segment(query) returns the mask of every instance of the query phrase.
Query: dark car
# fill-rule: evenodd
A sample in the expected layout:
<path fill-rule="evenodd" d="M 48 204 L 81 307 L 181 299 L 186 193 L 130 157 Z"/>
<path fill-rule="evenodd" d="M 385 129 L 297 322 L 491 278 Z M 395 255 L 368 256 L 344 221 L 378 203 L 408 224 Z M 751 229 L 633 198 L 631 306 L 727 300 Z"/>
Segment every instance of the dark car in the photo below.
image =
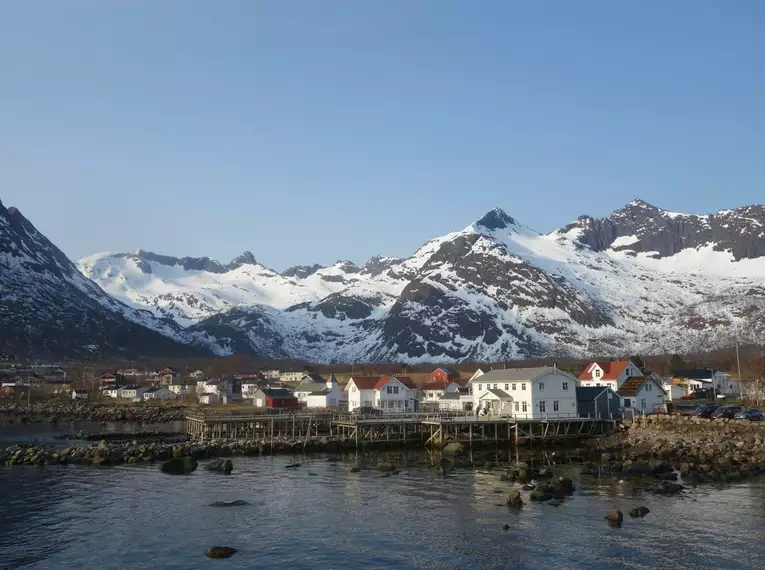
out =
<path fill-rule="evenodd" d="M 762 421 L 763 415 L 761 411 L 757 409 L 744 409 L 735 414 L 734 419 L 739 420 Z"/>
<path fill-rule="evenodd" d="M 718 418 L 733 419 L 736 414 L 741 411 L 741 406 L 722 406 L 713 413 L 711 417 L 714 419 Z"/>
<path fill-rule="evenodd" d="M 700 388 L 690 393 L 690 399 L 698 400 L 701 399 L 715 399 L 717 395 L 717 391 L 713 388 Z"/>
<path fill-rule="evenodd" d="M 716 405 L 705 405 L 696 409 L 693 413 L 694 416 L 709 419 L 711 418 L 713 413 L 720 407 Z"/>

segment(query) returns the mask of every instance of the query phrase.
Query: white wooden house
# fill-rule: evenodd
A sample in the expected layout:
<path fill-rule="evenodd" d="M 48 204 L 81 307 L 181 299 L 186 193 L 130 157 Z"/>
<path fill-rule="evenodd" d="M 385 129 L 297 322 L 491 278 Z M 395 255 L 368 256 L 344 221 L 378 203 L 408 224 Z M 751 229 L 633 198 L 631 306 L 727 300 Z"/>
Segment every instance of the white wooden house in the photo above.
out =
<path fill-rule="evenodd" d="M 660 406 L 665 403 L 665 393 L 660 383 L 655 376 L 651 375 L 647 377 L 640 376 L 631 378 L 626 382 L 622 386 L 617 392 L 621 400 L 622 408 L 625 414 L 629 410 L 642 414 L 648 414 L 653 413 Z"/>
<path fill-rule="evenodd" d="M 310 375 L 306 374 L 302 379 L 301 383 L 295 388 L 294 393 L 300 403 L 306 405 L 307 408 L 322 408 L 335 407 L 341 404 L 345 399 L 343 390 L 341 390 L 334 374 L 331 374 L 327 380 L 318 375 Z"/>
<path fill-rule="evenodd" d="M 349 411 L 354 411 L 361 408 L 374 408 L 387 413 L 402 413 L 415 411 L 418 405 L 415 396 L 417 389 L 411 378 L 404 376 L 392 377 L 352 377 L 346 387 Z"/>
<path fill-rule="evenodd" d="M 119 392 L 119 397 L 124 399 L 137 400 L 141 400 L 143 392 L 148 389 L 147 387 L 135 385 L 129 385 L 121 388 Z"/>
<path fill-rule="evenodd" d="M 183 398 L 191 394 L 195 391 L 195 386 L 196 385 L 184 382 L 180 382 L 176 380 L 174 383 L 170 384 L 167 388 L 179 397 Z"/>
<path fill-rule="evenodd" d="M 555 367 L 535 367 L 528 368 L 492 370 L 477 378 L 473 384 L 473 408 L 480 415 L 507 415 L 511 417 L 527 419 L 570 418 L 577 417 L 578 412 L 577 407 L 576 388 L 578 384 L 576 377 Z"/>
<path fill-rule="evenodd" d="M 178 395 L 165 387 L 158 387 L 145 390 L 142 395 L 142 399 L 145 401 L 172 401 L 177 399 Z"/>
<path fill-rule="evenodd" d="M 423 393 L 423 398 L 422 403 L 429 404 L 437 404 L 441 398 L 443 396 L 448 393 L 458 393 L 458 391 L 461 387 L 458 383 L 441 380 L 431 380 L 424 385 L 421 389 Z"/>
<path fill-rule="evenodd" d="M 115 399 L 120 397 L 120 391 L 122 388 L 122 386 L 112 385 L 105 385 L 101 391 L 102 396 L 110 398 L 116 398 Z"/>
<path fill-rule="evenodd" d="M 628 379 L 634 377 L 641 377 L 645 374 L 630 360 L 616 360 L 614 361 L 605 361 L 591 362 L 579 376 L 580 385 L 585 387 L 590 386 L 603 386 L 608 387 L 617 392 Z"/>
<path fill-rule="evenodd" d="M 71 393 L 71 398 L 74 400 L 79 400 L 81 401 L 88 400 L 89 396 L 88 391 L 86 390 L 72 390 Z"/>
<path fill-rule="evenodd" d="M 468 387 L 461 387 L 455 392 L 448 392 L 442 395 L 438 401 L 438 408 L 443 411 L 464 412 L 470 412 L 473 408 L 473 397 Z"/>

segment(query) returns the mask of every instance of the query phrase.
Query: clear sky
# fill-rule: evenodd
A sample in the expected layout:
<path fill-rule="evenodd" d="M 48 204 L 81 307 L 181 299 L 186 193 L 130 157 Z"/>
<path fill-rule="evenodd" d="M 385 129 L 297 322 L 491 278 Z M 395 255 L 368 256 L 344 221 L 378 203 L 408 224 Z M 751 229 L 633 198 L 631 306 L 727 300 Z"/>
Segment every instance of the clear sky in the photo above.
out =
<path fill-rule="evenodd" d="M 288 265 L 349 259 L 360 262 L 375 254 L 406 256 L 428 239 L 464 227 L 496 205 L 540 232 L 564 225 L 580 214 L 605 215 L 637 196 L 673 211 L 705 212 L 765 201 L 765 2 L 757 0 L 556 1 L 278 0 L 132 0 L 0 1 L 0 200 L 16 206 L 73 259 L 99 251 L 149 250 L 174 255 L 209 256 L 225 262 L 247 248 L 264 264 L 283 270 Z"/>

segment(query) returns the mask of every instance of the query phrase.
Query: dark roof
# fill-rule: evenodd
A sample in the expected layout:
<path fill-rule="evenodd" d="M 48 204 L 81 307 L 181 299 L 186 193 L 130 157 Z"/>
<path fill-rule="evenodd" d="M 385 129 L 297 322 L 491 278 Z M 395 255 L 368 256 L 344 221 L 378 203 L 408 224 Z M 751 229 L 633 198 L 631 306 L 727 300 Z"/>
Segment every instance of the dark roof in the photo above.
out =
<path fill-rule="evenodd" d="M 442 400 L 459 400 L 460 398 L 460 394 L 455 392 L 456 393 L 447 393 L 443 395 L 438 399 Z"/>
<path fill-rule="evenodd" d="M 680 369 L 675 371 L 673 375 L 674 378 L 686 378 L 692 380 L 697 380 L 710 379 L 714 375 L 716 371 L 708 368 L 696 368 L 692 369 Z"/>
<path fill-rule="evenodd" d="M 621 397 L 630 396 L 636 396 L 638 392 L 647 379 L 642 376 L 629 378 L 616 393 Z"/>
<path fill-rule="evenodd" d="M 503 401 L 512 400 L 512 397 L 507 393 L 503 390 L 499 389 L 489 389 L 488 392 L 491 393 L 496 396 L 501 400 Z"/>
<path fill-rule="evenodd" d="M 594 386 L 590 387 L 576 387 L 576 396 L 577 400 L 586 401 L 594 400 L 596 398 L 604 391 L 610 389 L 605 386 Z"/>
<path fill-rule="evenodd" d="M 324 384 L 326 383 L 326 379 L 324 379 L 321 375 L 317 374 L 312 374 L 306 373 L 305 376 L 307 376 L 311 379 L 313 383 L 320 383 Z"/>
<path fill-rule="evenodd" d="M 331 390 L 325 386 L 323 389 L 317 390 L 309 393 L 308 395 L 313 396 L 320 396 L 328 394 Z"/>
<path fill-rule="evenodd" d="M 293 398 L 295 397 L 292 391 L 284 388 L 259 388 L 266 396 L 273 398 Z"/>
<path fill-rule="evenodd" d="M 536 367 L 509 369 L 502 369 L 492 370 L 475 379 L 474 382 L 479 383 L 501 383 L 517 381 L 521 382 L 525 381 L 529 382 L 535 378 L 554 371 L 562 372 L 553 367 L 541 366 L 543 367 Z"/>

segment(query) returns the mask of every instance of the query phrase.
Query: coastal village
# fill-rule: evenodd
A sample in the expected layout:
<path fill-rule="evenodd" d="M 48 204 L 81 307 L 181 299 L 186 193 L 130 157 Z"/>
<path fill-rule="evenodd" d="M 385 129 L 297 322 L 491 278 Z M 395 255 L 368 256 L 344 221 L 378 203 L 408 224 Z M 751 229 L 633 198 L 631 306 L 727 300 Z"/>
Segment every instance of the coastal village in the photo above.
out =
<path fill-rule="evenodd" d="M 742 383 L 734 375 L 708 368 L 679 369 L 669 376 L 663 376 L 630 359 L 593 361 L 580 368 L 578 374 L 553 365 L 515 368 L 507 365 L 475 369 L 470 375 L 448 367 L 438 367 L 428 373 L 410 373 L 405 369 L 399 374 L 379 375 L 332 372 L 319 374 L 307 368 L 267 368 L 211 378 L 202 370 L 182 371 L 169 365 L 149 371 L 136 368 L 121 368 L 95 375 L 86 382 L 72 383 L 61 367 L 39 367 L 34 370 L 38 387 L 42 376 L 44 384 L 58 397 L 81 401 L 176 402 L 208 408 L 249 405 L 266 413 L 270 410 L 332 410 L 364 415 L 385 414 L 439 413 L 526 419 L 556 419 L 579 418 L 614 419 L 667 412 L 671 404 L 703 396 L 721 401 L 742 399 Z M 14 375 L 1 373 L 12 369 L 0 368 L 1 391 L 6 396 L 26 390 L 29 383 L 20 367 Z"/>

